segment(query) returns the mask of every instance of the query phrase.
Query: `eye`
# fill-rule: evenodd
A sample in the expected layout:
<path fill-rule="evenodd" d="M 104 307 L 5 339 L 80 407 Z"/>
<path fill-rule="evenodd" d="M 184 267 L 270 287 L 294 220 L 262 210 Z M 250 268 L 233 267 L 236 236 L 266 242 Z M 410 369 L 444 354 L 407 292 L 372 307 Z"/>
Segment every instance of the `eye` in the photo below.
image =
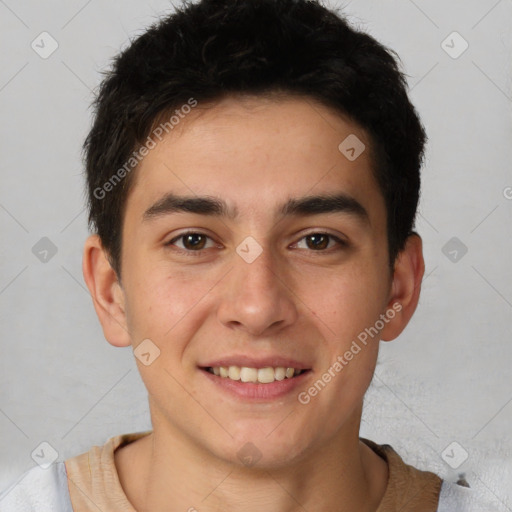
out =
<path fill-rule="evenodd" d="M 340 238 L 328 233 L 322 232 L 315 232 L 307 235 L 297 242 L 296 245 L 299 248 L 305 248 L 313 250 L 311 251 L 321 252 L 332 248 L 331 241 L 334 241 L 334 245 L 338 244 L 338 245 L 345 248 L 348 244 Z M 299 247 L 299 245 L 304 239 L 305 241 L 306 247 Z"/>
<path fill-rule="evenodd" d="M 216 246 L 215 242 L 207 235 L 200 232 L 190 231 L 181 234 L 167 242 L 164 246 L 174 246 L 177 251 L 190 254 L 191 255 L 195 253 L 198 255 L 207 249 Z M 324 232 L 314 232 L 306 235 L 299 240 L 295 245 L 298 249 L 308 249 L 314 252 L 331 252 L 330 250 L 337 245 L 341 248 L 348 246 L 347 242 L 334 235 Z M 299 245 L 304 243 L 305 240 L 305 247 Z M 207 244 L 210 240 L 210 245 Z"/>
<path fill-rule="evenodd" d="M 208 236 L 203 233 L 190 231 L 190 232 L 183 233 L 169 241 L 164 245 L 169 246 L 176 245 L 177 248 L 183 251 L 190 252 L 200 252 L 208 247 L 206 245 L 209 239 L 213 244 L 209 247 L 215 246 L 212 239 Z M 178 241 L 181 241 L 181 246 L 175 243 Z"/>

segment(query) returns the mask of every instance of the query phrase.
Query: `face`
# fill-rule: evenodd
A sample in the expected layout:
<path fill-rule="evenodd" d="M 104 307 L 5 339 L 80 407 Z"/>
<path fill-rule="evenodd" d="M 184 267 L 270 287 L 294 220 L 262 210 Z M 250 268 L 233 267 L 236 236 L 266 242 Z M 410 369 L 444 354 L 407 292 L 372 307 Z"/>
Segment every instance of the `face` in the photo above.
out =
<path fill-rule="evenodd" d="M 367 134 L 331 110 L 308 99 L 229 99 L 201 109 L 201 104 L 143 159 L 126 205 L 123 232 L 121 301 L 133 348 L 146 340 L 146 364 L 136 360 L 149 394 L 154 429 L 171 431 L 216 457 L 238 462 L 238 454 L 253 450 L 268 465 L 286 464 L 326 447 L 335 437 L 357 433 L 361 402 L 374 372 L 379 335 L 367 336 L 383 326 L 382 316 L 390 307 L 391 275 L 388 269 L 385 202 L 372 174 Z M 367 148 L 355 159 L 338 147 L 347 137 L 355 135 Z"/>

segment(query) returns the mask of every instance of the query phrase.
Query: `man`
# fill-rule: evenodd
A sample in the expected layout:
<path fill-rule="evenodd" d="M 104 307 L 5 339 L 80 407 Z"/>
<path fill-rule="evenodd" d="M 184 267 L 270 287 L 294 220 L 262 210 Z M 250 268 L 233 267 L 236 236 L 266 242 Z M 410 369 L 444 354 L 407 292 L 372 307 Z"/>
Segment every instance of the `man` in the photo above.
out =
<path fill-rule="evenodd" d="M 380 340 L 391 341 L 403 331 L 417 307 L 424 267 L 421 238 L 413 231 L 426 135 L 407 94 L 405 80 L 392 53 L 366 34 L 353 30 L 344 19 L 314 2 L 302 0 L 205 0 L 185 6 L 147 31 L 118 56 L 98 95 L 94 123 L 85 145 L 90 224 L 94 232 L 84 246 L 83 273 L 106 338 L 114 346 L 132 346 L 148 394 L 153 430 L 121 435 L 47 470 L 33 470 L 23 482 L 5 495 L 6 510 L 26 509 L 36 502 L 52 510 L 207 511 L 453 511 L 472 496 L 470 490 L 444 483 L 439 476 L 407 466 L 392 448 L 359 438 L 363 399 L 374 372 Z"/>

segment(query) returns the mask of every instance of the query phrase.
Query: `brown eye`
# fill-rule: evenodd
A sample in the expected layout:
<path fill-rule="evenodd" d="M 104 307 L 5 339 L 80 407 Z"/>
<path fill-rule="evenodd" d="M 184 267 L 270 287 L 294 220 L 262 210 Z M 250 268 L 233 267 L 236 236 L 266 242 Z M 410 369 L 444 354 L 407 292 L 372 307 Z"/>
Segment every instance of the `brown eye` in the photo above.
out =
<path fill-rule="evenodd" d="M 306 237 L 307 242 L 307 246 L 311 249 L 315 250 L 324 249 L 328 247 L 329 241 L 329 236 L 324 234 L 313 234 Z"/>
<path fill-rule="evenodd" d="M 184 233 L 168 242 L 166 245 L 170 246 L 175 245 L 179 249 L 191 252 L 198 252 L 206 248 L 207 241 L 211 238 L 202 233 L 196 232 L 187 232 L 189 233 Z"/>
<path fill-rule="evenodd" d="M 199 234 L 195 233 L 196 234 L 188 234 L 183 236 L 183 244 L 185 248 L 191 250 L 198 249 L 200 250 L 204 248 L 205 243 L 205 239 L 204 235 Z"/>
<path fill-rule="evenodd" d="M 335 236 L 328 233 L 317 232 L 319 233 L 311 233 L 303 237 L 297 244 L 299 248 L 303 249 L 303 248 L 318 252 L 329 252 L 325 249 L 333 249 L 337 244 L 339 249 L 347 246 L 347 243 Z M 305 241 L 305 247 L 300 245 Z M 332 245 L 331 242 L 335 242 Z"/>

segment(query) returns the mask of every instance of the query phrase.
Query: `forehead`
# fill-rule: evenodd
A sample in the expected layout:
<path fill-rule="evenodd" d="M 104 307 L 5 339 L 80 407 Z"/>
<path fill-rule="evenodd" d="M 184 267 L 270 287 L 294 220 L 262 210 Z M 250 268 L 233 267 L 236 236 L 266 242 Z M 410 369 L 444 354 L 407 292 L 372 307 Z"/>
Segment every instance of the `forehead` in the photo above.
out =
<path fill-rule="evenodd" d="M 127 212 L 135 208 L 140 213 L 166 193 L 220 197 L 239 215 L 263 215 L 273 209 L 276 203 L 283 204 L 283 198 L 341 192 L 367 204 L 370 209 L 383 208 L 383 200 L 373 175 L 369 138 L 361 128 L 333 110 L 308 98 L 271 98 L 247 97 L 243 98 L 227 98 L 213 104 L 200 104 L 180 119 L 179 123 L 147 155 L 138 167 L 128 202 Z"/>

